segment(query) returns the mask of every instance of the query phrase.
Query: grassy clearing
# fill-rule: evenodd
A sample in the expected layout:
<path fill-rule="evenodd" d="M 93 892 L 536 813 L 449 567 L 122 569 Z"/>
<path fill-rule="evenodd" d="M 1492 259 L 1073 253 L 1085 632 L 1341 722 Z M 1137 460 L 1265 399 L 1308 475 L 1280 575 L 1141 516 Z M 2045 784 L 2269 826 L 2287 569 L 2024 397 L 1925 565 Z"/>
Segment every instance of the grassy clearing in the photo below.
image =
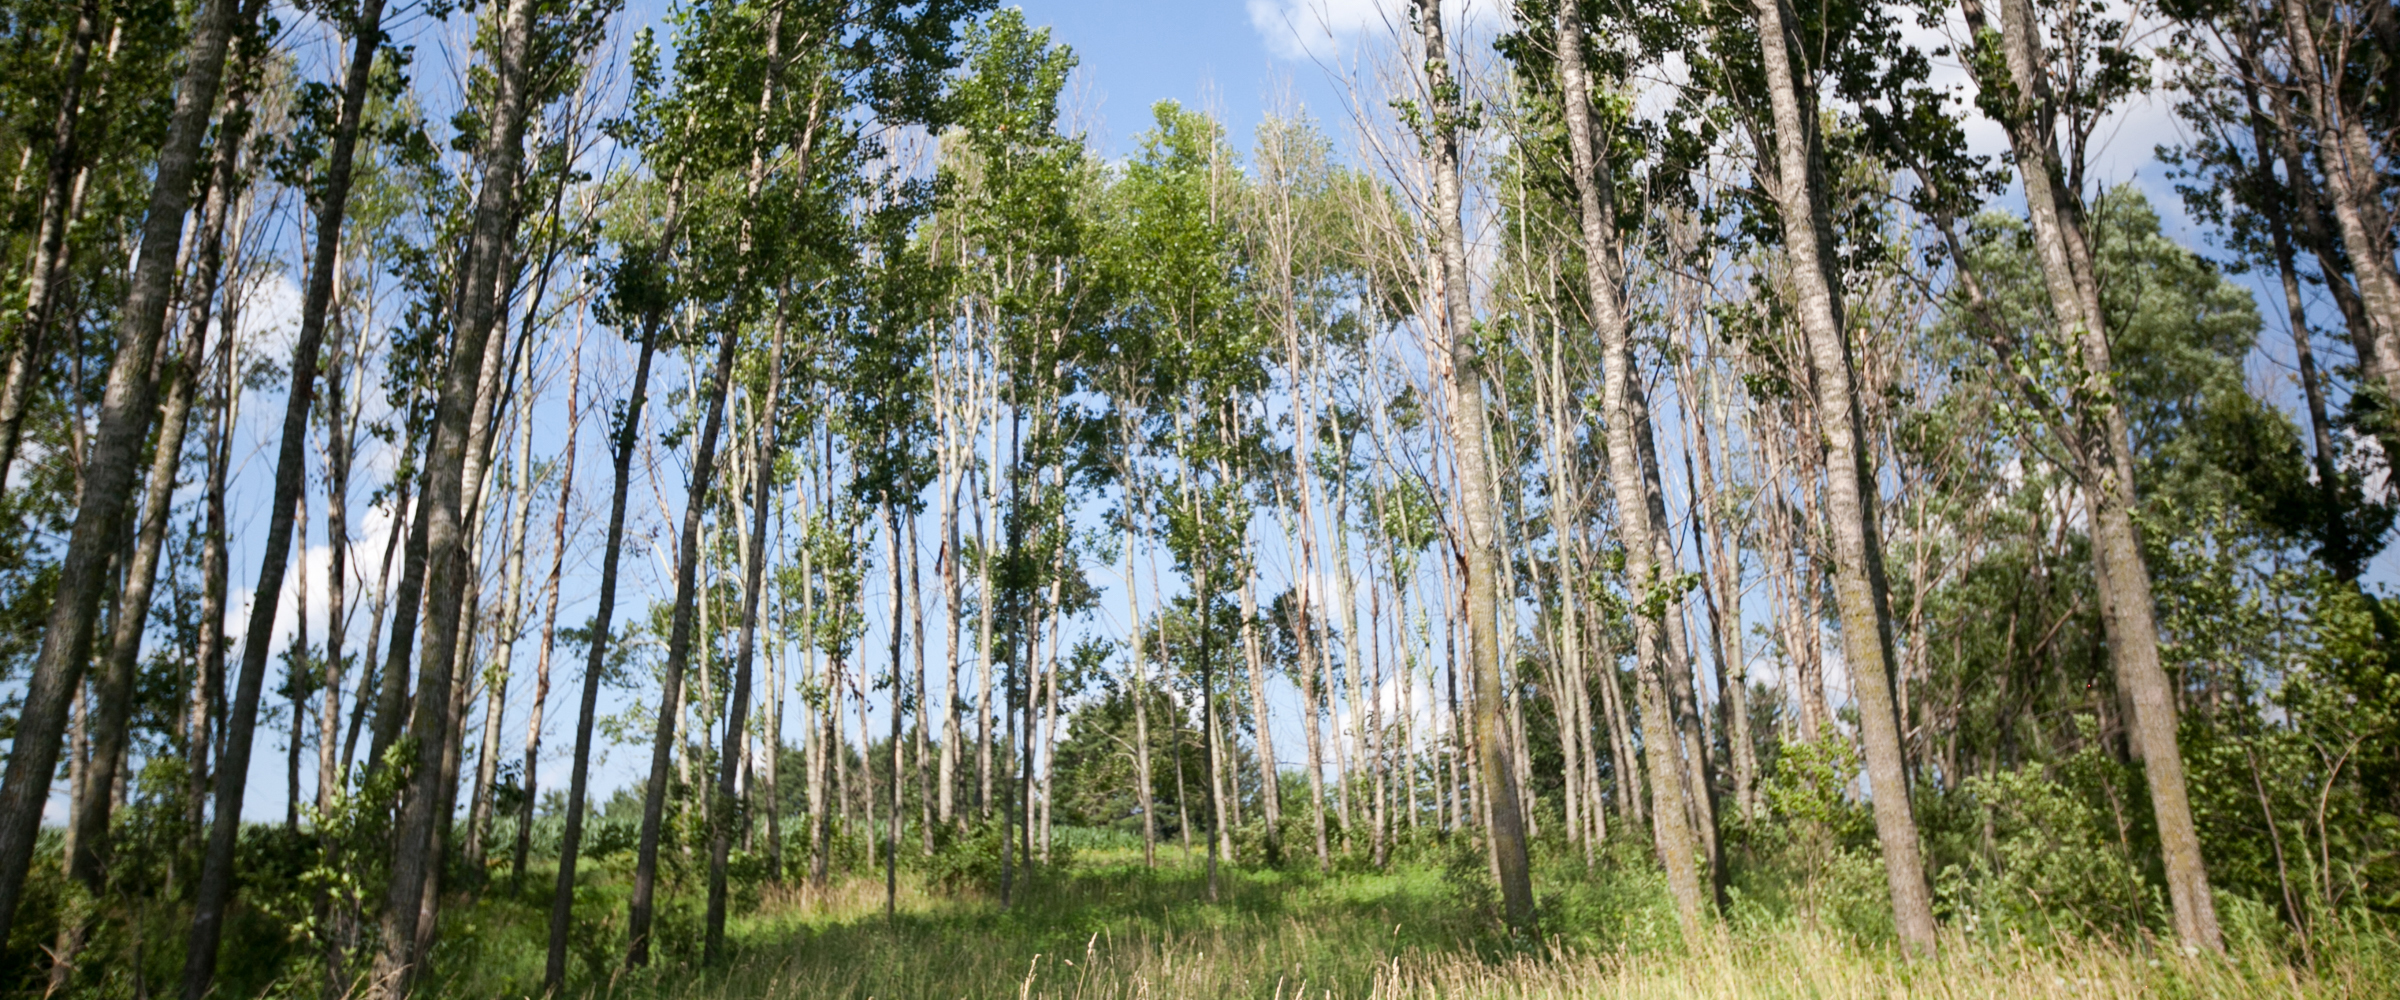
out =
<path fill-rule="evenodd" d="M 577 993 L 609 1000 L 1069 998 L 1216 997 L 1904 997 L 2077 998 L 2102 997 L 2362 997 L 2398 995 L 2394 942 L 2371 932 L 2319 947 L 2316 971 L 2295 968 L 2253 937 L 2228 958 L 2187 958 L 2154 947 L 1953 936 L 1938 961 L 1903 964 L 1889 948 L 1805 921 L 1736 910 L 1716 943 L 1692 953 L 1674 939 L 1670 917 L 1640 881 L 1553 877 L 1545 944 L 1527 949 L 1495 931 L 1473 884 L 1456 866 L 1400 865 L 1387 874 L 1226 870 L 1219 900 L 1209 902 L 1201 869 L 1166 854 L 1155 871 L 1115 851 L 1089 852 L 1070 869 L 1038 880 L 1005 909 L 990 898 L 938 896 L 904 875 L 897 914 L 885 919 L 881 878 L 852 876 L 820 894 L 770 890 L 733 929 L 734 955 L 722 969 L 701 969 L 695 954 L 667 953 L 653 969 L 629 973 L 616 968 L 623 901 L 606 879 L 579 901 L 588 935 L 578 944 Z M 445 929 L 439 992 L 454 996 L 523 997 L 538 983 L 542 954 L 535 898 L 494 892 Z M 698 914 L 680 897 L 667 905 L 661 941 L 698 940 L 673 926 Z"/>

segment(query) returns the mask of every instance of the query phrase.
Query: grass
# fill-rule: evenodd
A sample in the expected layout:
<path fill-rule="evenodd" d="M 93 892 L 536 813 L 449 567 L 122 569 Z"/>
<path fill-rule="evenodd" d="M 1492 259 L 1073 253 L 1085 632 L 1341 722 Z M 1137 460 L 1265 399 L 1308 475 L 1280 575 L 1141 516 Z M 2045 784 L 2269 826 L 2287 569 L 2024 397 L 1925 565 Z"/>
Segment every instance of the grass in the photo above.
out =
<path fill-rule="evenodd" d="M 662 907 L 660 956 L 653 968 L 629 973 L 616 967 L 623 908 L 619 881 L 603 870 L 580 898 L 576 992 L 608 1000 L 744 1000 L 780 998 L 1097 1000 L 1156 997 L 1629 997 L 1972 997 L 2009 998 L 2176 997 L 2392 997 L 2393 941 L 2375 934 L 2354 935 L 2346 948 L 2320 948 L 2316 972 L 2296 969 L 2252 936 L 2229 957 L 2188 957 L 2148 944 L 1952 936 L 1936 960 L 1903 963 L 1889 947 L 1798 919 L 1737 910 L 1708 945 L 1686 950 L 1642 868 L 1585 875 L 1579 865 L 1549 873 L 1544 943 L 1530 947 L 1497 932 L 1471 864 L 1406 864 L 1387 872 L 1225 870 L 1218 900 L 1208 900 L 1202 870 L 1165 851 L 1156 870 L 1122 850 L 1086 850 L 1073 865 L 1021 887 L 1012 907 L 982 895 L 938 895 L 904 874 L 896 915 L 884 917 L 882 878 L 862 875 L 838 881 L 824 892 L 766 889 L 731 929 L 731 956 L 719 969 L 704 969 L 687 945 L 698 940 L 697 909 L 680 895 Z M 447 924 L 437 962 L 444 996 L 506 997 L 530 994 L 541 972 L 540 899 L 494 892 Z"/>

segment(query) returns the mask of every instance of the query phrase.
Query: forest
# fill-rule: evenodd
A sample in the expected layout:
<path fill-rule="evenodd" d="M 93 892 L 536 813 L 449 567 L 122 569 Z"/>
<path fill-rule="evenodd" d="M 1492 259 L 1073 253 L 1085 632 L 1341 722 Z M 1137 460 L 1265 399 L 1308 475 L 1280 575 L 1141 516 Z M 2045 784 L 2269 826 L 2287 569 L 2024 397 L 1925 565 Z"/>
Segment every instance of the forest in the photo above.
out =
<path fill-rule="evenodd" d="M 1141 106 L 1113 153 L 1081 100 L 1074 38 L 984 0 L 0 0 L 0 353 L 0 992 L 39 997 L 1886 996 L 2375 996 L 2400 981 L 2400 628 L 2391 593 L 2400 380 L 2400 5 L 2386 0 L 1392 0 L 1347 55 L 1313 64 L 1338 102 L 1286 101 L 1243 136 L 1208 106 Z M 2128 114 L 2173 117 L 2139 184 L 2101 157 Z"/>

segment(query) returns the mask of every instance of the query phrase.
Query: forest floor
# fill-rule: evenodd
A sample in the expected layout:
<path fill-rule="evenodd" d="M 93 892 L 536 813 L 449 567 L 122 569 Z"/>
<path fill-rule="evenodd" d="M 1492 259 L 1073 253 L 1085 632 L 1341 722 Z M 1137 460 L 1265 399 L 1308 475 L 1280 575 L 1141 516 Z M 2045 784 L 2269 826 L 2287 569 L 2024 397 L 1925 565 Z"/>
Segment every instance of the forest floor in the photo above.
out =
<path fill-rule="evenodd" d="M 1488 903 L 1459 865 L 1396 864 L 1387 872 L 1221 870 L 1218 897 L 1210 900 L 1201 863 L 1162 849 L 1156 869 L 1143 866 L 1139 852 L 1093 851 L 1018 888 L 1010 907 L 982 894 L 937 894 L 903 871 L 895 913 L 886 918 L 883 878 L 859 873 L 815 894 L 770 889 L 731 927 L 728 962 L 707 971 L 695 955 L 668 949 L 650 970 L 618 972 L 622 895 L 603 888 L 578 899 L 577 992 L 612 1000 L 1057 998 L 1063 1000 L 1157 997 L 1388 997 L 1867 998 L 2367 997 L 2395 995 L 2389 939 L 2341 950 L 2321 946 L 2314 973 L 2238 941 L 2232 958 L 2190 958 L 2152 944 L 2130 948 L 2081 938 L 2046 944 L 1951 935 L 1937 960 L 1905 963 L 1894 949 L 1809 919 L 1728 920 L 1705 948 L 1684 949 L 1660 890 L 1597 879 L 1544 895 L 1544 943 L 1523 946 L 1491 926 Z M 535 992 L 542 956 L 536 900 L 493 893 L 444 930 L 442 996 L 515 997 Z M 698 941 L 698 900 L 677 898 L 662 906 L 658 941 Z"/>

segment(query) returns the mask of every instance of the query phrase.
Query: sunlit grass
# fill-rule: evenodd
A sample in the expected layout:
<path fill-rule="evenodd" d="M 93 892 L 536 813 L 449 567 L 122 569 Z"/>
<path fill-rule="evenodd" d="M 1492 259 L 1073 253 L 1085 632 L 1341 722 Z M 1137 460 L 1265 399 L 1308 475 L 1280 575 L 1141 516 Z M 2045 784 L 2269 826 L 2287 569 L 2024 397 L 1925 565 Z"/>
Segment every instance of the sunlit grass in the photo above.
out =
<path fill-rule="evenodd" d="M 769 887 L 731 928 L 729 961 L 709 970 L 687 951 L 665 952 L 651 969 L 621 970 L 622 898 L 604 876 L 579 904 L 593 928 L 571 992 L 610 1000 L 748 1000 L 752 998 L 871 998 L 901 1000 L 970 998 L 1359 997 L 1785 997 L 2194 998 L 2391 996 L 2392 944 L 2371 939 L 2326 951 L 2313 975 L 2253 946 L 2227 958 L 2183 956 L 2157 945 L 1949 938 L 1939 958 L 1910 964 L 1888 949 L 1798 920 L 1736 922 L 1696 951 L 1642 927 L 1592 926 L 1607 914 L 1648 923 L 1651 913 L 1577 903 L 1575 887 L 1553 894 L 1544 943 L 1529 946 L 1497 932 L 1470 891 L 1431 866 L 1402 866 L 1389 873 L 1224 870 L 1219 898 L 1210 901 L 1200 867 L 1166 850 L 1156 870 L 1142 867 L 1138 853 L 1087 852 L 1070 871 L 1023 886 L 1008 908 L 986 896 L 933 894 L 903 871 L 895 913 L 886 918 L 881 876 L 844 877 L 822 892 Z M 445 945 L 443 993 L 458 996 L 525 996 L 538 982 L 541 956 L 532 898 L 493 893 L 460 923 L 470 933 Z M 696 901 L 678 897 L 663 909 L 661 941 L 698 941 Z"/>

